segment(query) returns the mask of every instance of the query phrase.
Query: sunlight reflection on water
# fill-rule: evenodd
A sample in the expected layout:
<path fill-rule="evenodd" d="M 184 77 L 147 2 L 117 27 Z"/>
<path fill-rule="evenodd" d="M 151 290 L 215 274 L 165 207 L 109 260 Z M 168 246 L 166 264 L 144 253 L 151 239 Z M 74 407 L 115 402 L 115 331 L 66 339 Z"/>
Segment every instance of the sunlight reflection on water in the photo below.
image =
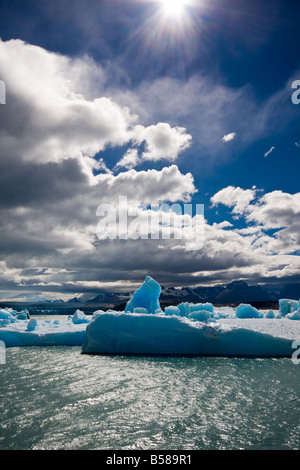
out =
<path fill-rule="evenodd" d="M 299 434 L 300 384 L 298 369 L 289 358 L 275 359 L 255 359 L 204 357 L 195 358 L 161 357 L 92 356 L 82 355 L 80 347 L 28 347 L 7 349 L 7 364 L 1 366 L 0 377 L 1 408 L 0 415 L 0 449 L 181 449 L 282 449 L 299 448 L 300 440 Z"/>

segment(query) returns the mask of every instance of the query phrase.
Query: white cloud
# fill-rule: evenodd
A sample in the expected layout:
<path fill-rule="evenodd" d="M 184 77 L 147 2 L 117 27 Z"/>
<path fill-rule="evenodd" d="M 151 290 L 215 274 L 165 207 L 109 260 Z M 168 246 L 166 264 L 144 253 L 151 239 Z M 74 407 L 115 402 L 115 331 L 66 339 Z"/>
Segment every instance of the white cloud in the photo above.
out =
<path fill-rule="evenodd" d="M 264 194 L 254 201 L 257 194 L 254 190 L 244 190 L 230 186 L 216 193 L 211 199 L 213 205 L 223 204 L 228 207 L 233 207 L 232 213 L 240 217 L 244 217 L 246 224 L 253 224 L 244 229 L 236 230 L 236 232 L 242 235 L 251 235 L 251 239 L 254 248 L 263 248 L 264 253 L 288 255 L 300 250 L 300 193 L 291 194 L 280 191 L 274 191 Z M 272 235 L 264 234 L 270 230 L 276 230 Z"/>
<path fill-rule="evenodd" d="M 225 220 L 220 223 L 213 223 L 213 227 L 217 229 L 223 229 L 229 227 L 233 227 L 233 224 L 232 224 L 228 221 Z"/>
<path fill-rule="evenodd" d="M 0 40 L 0 62 L 2 77 L 7 84 L 9 92 L 9 102 L 5 107 L 6 118 L 1 127 L 1 145 L 4 158 L 42 163 L 59 162 L 72 158 L 77 158 L 92 184 L 93 169 L 97 169 L 87 157 L 92 158 L 98 153 L 110 147 L 122 146 L 133 142 L 140 147 L 144 143 L 144 149 L 141 153 L 141 159 L 156 161 L 162 159 L 174 162 L 179 154 L 190 146 L 192 137 L 186 133 L 186 129 L 163 122 L 145 127 L 137 122 L 139 117 L 126 106 L 122 106 L 107 96 L 93 97 L 89 89 L 95 87 L 90 76 L 99 77 L 103 81 L 103 70 L 95 65 L 90 59 L 72 59 L 23 42 L 19 40 L 4 41 Z M 140 161 L 136 149 L 130 149 L 116 167 L 132 168 Z M 103 159 L 101 170 L 109 171 Z"/>
<path fill-rule="evenodd" d="M 261 225 L 267 229 L 280 228 L 289 226 L 294 222 L 300 220 L 300 193 L 292 194 L 277 190 L 264 194 L 256 204 L 250 206 L 247 218 L 248 221 L 253 221 L 256 223 Z"/>
<path fill-rule="evenodd" d="M 264 157 L 267 157 L 272 153 L 275 148 L 273 145 L 266 153 L 265 151 Z"/>
<path fill-rule="evenodd" d="M 135 126 L 132 131 L 132 140 L 134 144 L 140 147 L 143 143 L 145 146 L 139 157 L 138 148 L 129 148 L 123 157 L 115 166 L 116 169 L 123 167 L 129 169 L 133 168 L 144 160 L 151 160 L 156 161 L 160 160 L 175 161 L 180 153 L 189 147 L 191 144 L 192 136 L 186 133 L 186 129 L 178 126 L 172 127 L 167 123 L 158 122 L 158 124 L 145 127 L 141 125 Z"/>
<path fill-rule="evenodd" d="M 129 148 L 126 152 L 120 161 L 115 165 L 115 169 L 122 168 L 132 169 L 133 168 L 138 165 L 141 161 L 138 154 L 138 150 L 134 148 Z"/>
<path fill-rule="evenodd" d="M 233 207 L 232 214 L 243 214 L 248 208 L 250 203 L 255 197 L 256 193 L 256 189 L 248 189 L 246 190 L 239 187 L 228 186 L 218 192 L 211 198 L 211 202 L 213 206 L 220 204 L 222 204 L 228 207 Z"/>
<path fill-rule="evenodd" d="M 235 132 L 231 132 L 231 133 L 224 135 L 222 139 L 222 142 L 226 143 L 231 141 L 235 139 L 236 135 L 236 133 Z"/>
<path fill-rule="evenodd" d="M 254 90 L 249 84 L 240 88 L 231 88 L 218 81 L 212 80 L 208 77 L 197 74 L 187 79 L 182 79 L 166 77 L 153 80 L 143 80 L 136 87 L 128 89 L 111 87 L 110 92 L 121 105 L 129 106 L 131 110 L 139 115 L 144 126 L 151 125 L 156 122 L 167 122 L 172 126 L 179 125 L 184 126 L 193 137 L 193 148 L 197 156 L 197 170 L 201 171 L 201 167 L 203 163 L 213 171 L 216 161 L 232 159 L 232 151 L 239 153 L 253 143 L 276 134 L 298 118 L 299 114 L 296 106 L 290 106 L 290 101 L 285 98 L 289 94 L 291 80 L 287 80 L 286 85 L 280 90 L 263 101 L 256 98 Z M 223 142 L 221 138 L 235 133 L 234 141 Z"/>
<path fill-rule="evenodd" d="M 25 43 L 19 40 L 11 40 L 6 42 L 0 41 L 0 58 L 1 72 L 9 90 L 9 101 L 6 106 L 6 118 L 1 127 L 2 136 L 1 143 L 3 153 L 9 158 L 17 155 L 19 159 L 41 163 L 58 162 L 70 158 L 86 156 L 92 157 L 98 152 L 104 149 L 109 145 L 114 146 L 123 145 L 131 140 L 131 126 L 136 123 L 136 116 L 131 113 L 128 108 L 121 107 L 111 99 L 104 96 L 93 99 L 85 99 L 84 94 L 86 83 L 79 80 L 84 78 L 90 66 L 89 60 L 72 60 L 68 58 Z"/>
<path fill-rule="evenodd" d="M 197 191 L 194 185 L 194 179 L 191 173 L 182 174 L 176 165 L 172 165 L 159 170 L 152 169 L 145 171 L 137 171 L 133 169 L 125 172 L 122 172 L 115 176 L 106 174 L 100 174 L 96 176 L 99 185 L 95 187 L 95 195 L 98 193 L 99 203 L 103 200 L 117 200 L 119 195 L 126 195 L 131 201 L 146 204 L 156 203 L 164 201 L 176 202 L 177 201 L 183 201 L 187 202 L 191 200 L 191 196 Z"/>
<path fill-rule="evenodd" d="M 133 132 L 134 136 L 133 139 L 139 146 L 145 141 L 145 149 L 141 157 L 146 160 L 152 160 L 156 161 L 162 159 L 173 161 L 177 158 L 179 153 L 188 148 L 191 144 L 192 136 L 186 133 L 186 129 L 181 127 L 172 127 L 167 123 L 158 122 L 160 123 L 146 127 L 139 125 L 134 128 Z"/>

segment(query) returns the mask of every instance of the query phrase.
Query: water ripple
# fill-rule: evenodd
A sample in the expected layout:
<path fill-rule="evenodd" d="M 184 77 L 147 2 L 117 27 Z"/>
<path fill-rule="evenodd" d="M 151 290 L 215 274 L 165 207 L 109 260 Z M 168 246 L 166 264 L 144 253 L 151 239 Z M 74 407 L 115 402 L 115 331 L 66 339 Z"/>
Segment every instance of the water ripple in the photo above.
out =
<path fill-rule="evenodd" d="M 7 364 L 1 367 L 0 449 L 129 449 L 291 449 L 299 448 L 300 441 L 299 434 L 300 385 L 298 368 L 288 359 L 198 358 L 129 357 L 115 356 L 89 356 L 81 354 L 81 349 L 76 347 L 28 347 L 24 348 L 10 348 L 7 352 Z"/>

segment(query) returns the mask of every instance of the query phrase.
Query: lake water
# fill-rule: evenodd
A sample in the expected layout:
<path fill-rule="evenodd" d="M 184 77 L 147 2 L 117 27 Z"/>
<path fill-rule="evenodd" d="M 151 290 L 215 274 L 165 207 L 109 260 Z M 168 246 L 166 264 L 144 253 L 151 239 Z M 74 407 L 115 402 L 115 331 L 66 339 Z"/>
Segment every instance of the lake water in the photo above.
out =
<path fill-rule="evenodd" d="M 146 449 L 179 450 L 224 449 L 300 449 L 300 365 L 294 365 L 290 358 L 274 359 L 261 359 L 198 357 L 183 358 L 171 357 L 92 356 L 82 354 L 80 347 L 38 347 L 8 348 L 6 352 L 6 364 L 0 365 L 0 449 L 71 449 L 142 450 Z"/>

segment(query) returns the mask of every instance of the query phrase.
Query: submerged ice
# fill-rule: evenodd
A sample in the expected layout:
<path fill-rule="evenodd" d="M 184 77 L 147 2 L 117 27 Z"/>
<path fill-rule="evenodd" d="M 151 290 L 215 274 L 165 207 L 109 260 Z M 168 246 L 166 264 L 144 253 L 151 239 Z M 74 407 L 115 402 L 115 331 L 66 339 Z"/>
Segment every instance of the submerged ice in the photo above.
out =
<path fill-rule="evenodd" d="M 0 340 L 8 346 L 47 345 L 75 345 L 82 346 L 82 353 L 99 354 L 151 354 L 243 356 L 258 357 L 267 356 L 274 357 L 292 355 L 292 341 L 300 339 L 300 322 L 290 320 L 300 320 L 300 312 L 299 301 L 280 299 L 278 311 L 268 310 L 259 310 L 248 304 L 240 304 L 237 308 L 227 307 L 216 307 L 210 303 L 196 303 L 182 302 L 175 306 L 169 306 L 162 309 L 159 301 L 161 286 L 148 275 L 143 284 L 136 290 L 127 303 L 124 311 L 120 312 L 109 310 L 105 312 L 100 310 L 88 315 L 77 309 L 73 315 L 63 319 L 58 316 L 54 319 L 29 318 L 29 311 L 16 312 L 11 309 L 0 309 Z"/>

